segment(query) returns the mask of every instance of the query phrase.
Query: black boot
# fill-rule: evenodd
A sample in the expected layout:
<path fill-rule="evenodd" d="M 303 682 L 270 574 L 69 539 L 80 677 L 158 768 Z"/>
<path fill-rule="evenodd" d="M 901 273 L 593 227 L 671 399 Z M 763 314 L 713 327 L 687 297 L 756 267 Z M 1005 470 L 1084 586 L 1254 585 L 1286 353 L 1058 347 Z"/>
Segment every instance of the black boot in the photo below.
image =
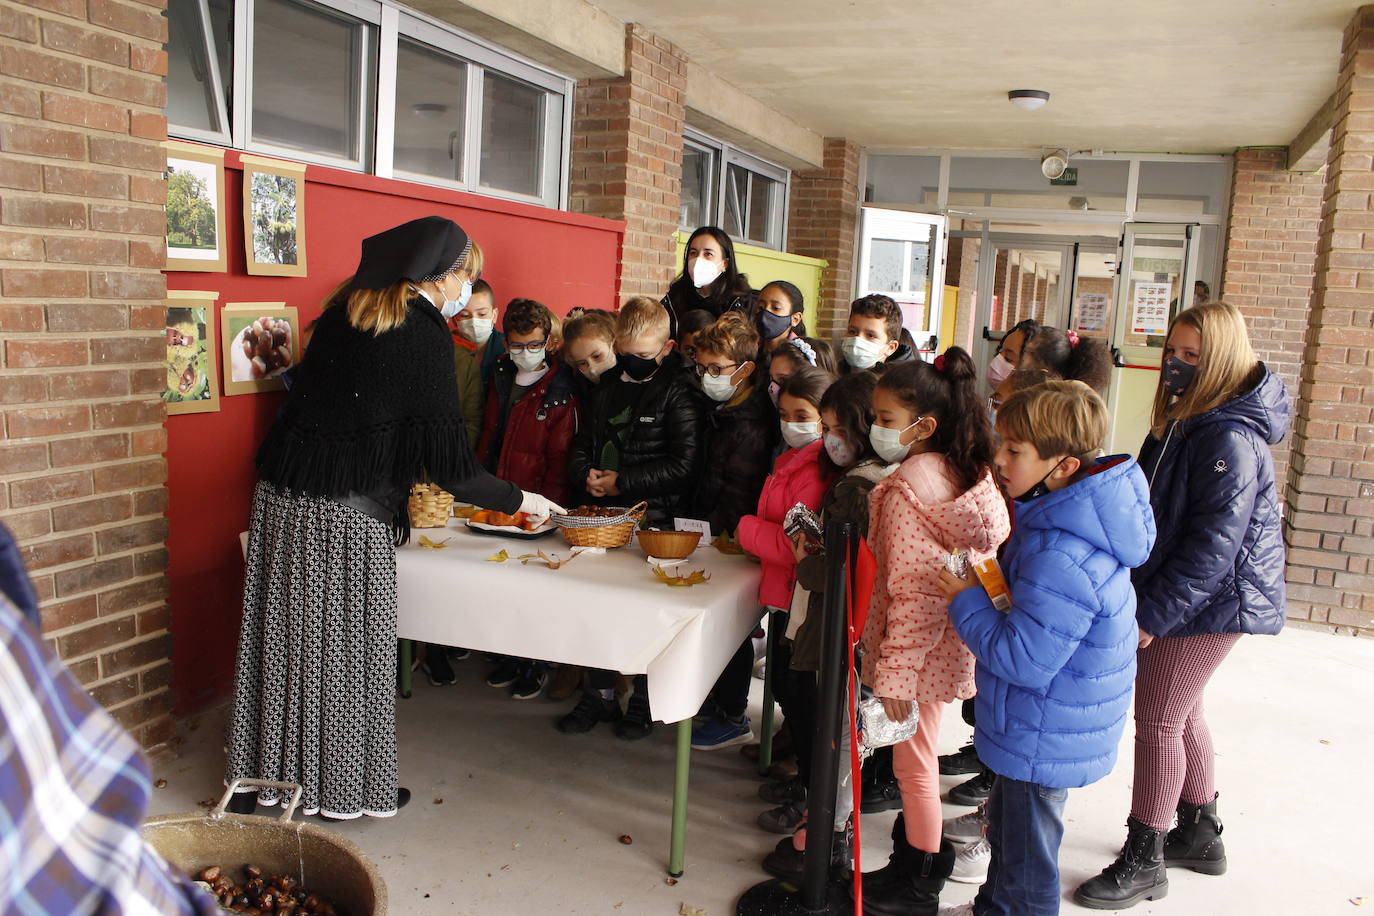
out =
<path fill-rule="evenodd" d="M 1084 883 L 1075 891 L 1074 898 L 1077 903 L 1091 909 L 1126 909 L 1144 900 L 1157 900 L 1167 896 L 1168 880 L 1163 858 L 1165 832 L 1152 828 L 1133 819 L 1128 819 L 1128 837 L 1117 860 L 1106 868 L 1100 875 Z"/>
<path fill-rule="evenodd" d="M 860 811 L 866 814 L 901 808 L 901 797 L 892 765 L 892 747 L 886 746 L 876 749 L 861 769 L 861 783 L 862 793 Z"/>
<path fill-rule="evenodd" d="M 792 836 L 779 841 L 774 850 L 765 857 L 762 864 L 764 871 L 777 878 L 799 885 L 803 881 L 804 851 L 796 848 Z M 853 856 L 853 832 L 852 821 L 847 823 L 844 830 L 833 832 L 831 843 L 830 875 L 834 881 L 848 882 L 852 876 Z"/>
<path fill-rule="evenodd" d="M 879 872 L 892 869 L 891 877 L 881 880 L 870 880 L 866 874 L 863 884 L 863 916 L 938 916 L 940 893 L 953 868 L 955 860 L 955 848 L 947 841 L 942 841 L 939 853 L 926 852 L 911 846 L 906 840 L 904 833 L 898 834 L 894 830 L 894 850 L 888 866 Z"/>
<path fill-rule="evenodd" d="M 232 796 L 226 807 L 227 812 L 242 815 L 251 815 L 256 812 L 258 796 L 257 790 L 248 792 L 238 792 Z"/>
<path fill-rule="evenodd" d="M 863 873 L 863 885 L 864 895 L 866 900 L 871 888 L 879 888 L 898 881 L 902 873 L 902 867 L 898 860 L 898 855 L 894 852 L 886 865 L 873 871 Z M 904 812 L 899 812 L 892 826 L 891 835 L 894 850 L 901 844 L 906 845 L 905 835 Z"/>
<path fill-rule="evenodd" d="M 1217 814 L 1217 800 L 1215 796 L 1207 805 L 1195 805 L 1180 800 L 1177 809 L 1177 826 L 1166 835 L 1163 856 L 1166 867 L 1185 867 L 1206 875 L 1221 875 L 1226 872 L 1227 864 L 1221 836 L 1223 825 Z"/>

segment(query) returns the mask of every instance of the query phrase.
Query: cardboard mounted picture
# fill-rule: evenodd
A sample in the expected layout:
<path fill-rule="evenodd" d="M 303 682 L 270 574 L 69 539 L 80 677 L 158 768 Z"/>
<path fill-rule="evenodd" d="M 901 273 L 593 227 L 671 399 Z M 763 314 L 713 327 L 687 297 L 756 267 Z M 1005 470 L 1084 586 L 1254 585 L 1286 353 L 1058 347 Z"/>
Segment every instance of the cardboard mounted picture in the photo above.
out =
<path fill-rule="evenodd" d="M 226 206 L 223 149 L 169 140 L 162 143 L 167 155 L 167 271 L 225 272 L 227 268 Z"/>
<path fill-rule="evenodd" d="M 284 389 L 280 376 L 295 365 L 301 351 L 297 310 L 280 302 L 226 303 L 220 314 L 223 349 L 223 383 L 226 396 Z"/>
<path fill-rule="evenodd" d="M 220 397 L 218 391 L 218 350 L 215 337 L 215 302 L 219 294 L 213 291 L 169 290 L 164 301 L 166 344 L 165 371 L 166 375 L 162 397 L 169 415 L 211 412 L 220 410 Z"/>
<path fill-rule="evenodd" d="M 306 165 L 244 154 L 240 159 L 243 170 L 243 216 L 245 240 L 246 269 L 249 275 L 307 277 L 305 211 Z"/>

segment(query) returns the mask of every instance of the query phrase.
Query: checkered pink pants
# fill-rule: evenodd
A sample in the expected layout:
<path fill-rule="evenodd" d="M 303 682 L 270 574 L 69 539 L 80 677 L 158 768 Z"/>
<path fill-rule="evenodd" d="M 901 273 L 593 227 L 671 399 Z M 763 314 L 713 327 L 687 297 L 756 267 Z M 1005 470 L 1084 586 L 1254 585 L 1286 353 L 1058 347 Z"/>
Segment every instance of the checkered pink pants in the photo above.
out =
<path fill-rule="evenodd" d="M 1208 804 L 1215 796 L 1214 753 L 1210 732 L 1204 717 L 1203 692 L 1209 680 L 1239 638 L 1239 634 L 1206 634 L 1180 638 L 1158 638 L 1139 652 L 1135 696 L 1135 766 L 1131 816 L 1139 822 L 1163 831 L 1171 828 L 1179 799 L 1195 804 Z"/>

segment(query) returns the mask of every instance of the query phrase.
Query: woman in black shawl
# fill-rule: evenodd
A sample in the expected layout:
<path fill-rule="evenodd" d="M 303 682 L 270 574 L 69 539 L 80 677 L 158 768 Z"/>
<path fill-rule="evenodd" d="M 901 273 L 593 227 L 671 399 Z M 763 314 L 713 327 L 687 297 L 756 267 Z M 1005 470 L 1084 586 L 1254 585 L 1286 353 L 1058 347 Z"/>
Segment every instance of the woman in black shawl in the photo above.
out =
<path fill-rule="evenodd" d="M 427 216 L 365 239 L 356 275 L 320 317 L 283 409 L 261 445 L 250 527 L 233 713 L 229 731 L 227 778 L 249 777 L 301 783 L 303 811 L 340 819 L 393 815 L 410 797 L 397 783 L 394 702 L 396 667 L 396 573 L 394 547 L 408 536 L 405 502 L 413 483 L 432 480 L 460 500 L 510 513 L 518 510 L 545 517 L 558 506 L 485 472 L 472 454 L 458 400 L 447 317 L 461 309 L 482 266 L 481 251 L 454 222 Z M 234 799 L 233 811 L 285 800 L 281 792 L 245 790 Z"/>

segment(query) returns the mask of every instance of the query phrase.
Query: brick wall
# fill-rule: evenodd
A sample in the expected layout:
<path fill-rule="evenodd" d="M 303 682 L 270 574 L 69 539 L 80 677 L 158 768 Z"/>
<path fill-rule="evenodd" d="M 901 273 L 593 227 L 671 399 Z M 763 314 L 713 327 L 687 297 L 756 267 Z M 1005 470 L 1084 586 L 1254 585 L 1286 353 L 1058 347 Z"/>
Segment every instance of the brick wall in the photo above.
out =
<path fill-rule="evenodd" d="M 163 385 L 164 216 L 165 56 L 166 23 L 161 3 L 114 0 L 23 0 L 0 5 L 0 395 L 0 518 L 17 536 L 43 605 L 44 632 L 84 685 L 148 746 L 170 737 L 170 641 L 165 593 L 164 411 L 158 395 Z"/>
<path fill-rule="evenodd" d="M 855 248 L 861 198 L 858 182 L 861 149 L 857 145 L 843 138 L 825 138 L 822 169 L 793 172 L 790 197 L 788 250 L 793 253 L 823 259 L 829 263 L 821 278 L 820 301 L 811 320 L 814 324 L 813 334 L 822 338 L 837 338 L 843 334 L 854 289 Z"/>
<path fill-rule="evenodd" d="M 1220 298 L 1238 307 L 1245 314 L 1251 339 L 1260 358 L 1282 378 L 1290 393 L 1296 396 L 1308 322 L 1325 173 L 1286 173 L 1286 149 L 1244 149 L 1236 151 L 1226 252 Z M 1291 437 L 1274 448 L 1276 479 L 1283 484 L 1288 474 Z"/>
<path fill-rule="evenodd" d="M 1374 633 L 1374 392 L 1374 194 L 1374 86 L 1374 5 L 1358 9 L 1345 32 L 1332 136 L 1323 195 L 1313 300 L 1302 363 L 1288 487 L 1289 616 Z"/>
<path fill-rule="evenodd" d="M 626 28 L 624 77 L 579 81 L 575 94 L 571 163 L 570 206 L 573 211 L 626 222 L 621 265 L 621 297 L 645 295 L 658 299 L 680 270 L 674 242 L 680 210 L 687 57 L 675 46 L 633 23 Z M 585 303 L 603 308 L 609 303 Z"/>
<path fill-rule="evenodd" d="M 975 315 L 975 292 L 978 279 L 978 262 L 981 240 L 976 238 L 957 238 L 950 240 L 947 256 L 947 284 L 957 286 L 955 328 L 953 340 L 940 341 L 942 349 L 955 345 L 968 348 L 970 340 L 976 348 L 981 329 L 973 326 Z"/>

